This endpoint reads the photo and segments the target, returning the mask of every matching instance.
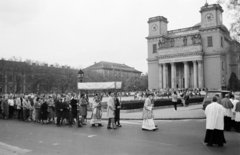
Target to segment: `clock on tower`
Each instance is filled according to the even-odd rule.
[[[201,14],[202,19],[201,22],[202,28],[208,27],[212,27],[217,26],[222,24],[222,14],[223,10],[222,7],[218,4],[214,4],[208,5],[207,3],[202,7],[201,8],[200,12]]]

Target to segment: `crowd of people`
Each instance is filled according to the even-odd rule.
[[[202,96],[206,94],[207,89],[205,88],[199,89],[201,88],[192,89],[188,88],[190,89],[174,89],[171,88],[167,89],[156,89],[149,91],[154,94],[155,99],[166,98],[171,98],[172,93],[173,93],[175,90],[178,96],[178,98],[184,98],[185,95],[187,95],[191,97],[196,96]],[[137,91],[136,93],[135,91],[134,98],[136,100],[143,100],[147,98],[148,91]]]
[[[235,98],[234,94],[229,93],[231,94],[226,94],[224,98],[222,100],[221,97],[217,94],[212,98],[212,102],[210,102],[210,104],[205,105],[204,111],[206,116],[206,133],[204,141],[207,145],[208,146],[219,145],[217,146],[222,147],[226,141],[224,135],[224,130],[227,131],[233,131],[233,130],[240,133],[240,98]],[[142,129],[144,130],[155,131],[159,128],[155,125],[154,120],[154,115],[153,111],[154,107],[154,99],[153,101],[154,94],[152,93],[148,93],[144,103],[143,112],[142,119],[143,117]],[[178,95],[176,91],[173,91],[172,96],[172,101],[176,111],[176,108]]]
[[[222,100],[218,94],[217,94],[213,97],[212,102],[203,106],[207,108],[204,108],[206,116],[206,128],[205,143],[209,146],[217,145],[221,147],[226,141],[224,135],[224,131],[230,131],[235,130],[236,132],[240,132],[240,103],[239,98],[235,98],[234,94],[229,93],[231,94],[226,94],[224,98]]]
[[[206,121],[206,128],[205,143],[209,146],[217,145],[221,147],[226,141],[224,135],[224,131],[231,131],[235,130],[235,131],[240,133],[240,102],[239,98],[235,98],[234,94],[229,93],[231,94],[226,94],[224,98],[221,99],[221,98],[218,93],[214,96],[211,103],[204,106],[205,107]]]
[[[45,124],[54,123],[59,127],[65,124],[70,126],[71,128],[73,124],[77,124],[78,127],[80,127],[87,124],[87,115],[89,107],[92,111],[92,114],[90,122],[92,126],[98,125],[99,126],[103,126],[101,122],[102,116],[102,107],[101,103],[102,99],[102,94],[95,94],[92,102],[90,104],[89,99],[87,94],[82,94],[79,96],[69,93],[71,94],[27,94],[29,95],[21,94],[5,94],[0,96],[0,118],[5,119],[17,119],[20,121],[29,122],[33,122]],[[108,114],[109,122],[112,122],[112,127],[108,123],[108,129],[119,127],[121,127],[120,120],[120,103],[117,93],[109,93],[107,110]]]
[[[67,94],[63,95],[53,94],[32,94],[26,95],[20,94],[16,95],[6,94],[0,97],[0,115],[2,119],[17,119],[20,121],[30,122],[31,121],[38,123],[47,124],[53,122],[59,127],[65,123],[71,127],[75,123],[80,127],[87,124],[87,116],[88,108],[90,105],[92,112],[90,123],[91,126],[98,126],[102,127],[102,94],[94,94],[93,103],[89,103],[88,95],[82,93],[80,97],[75,94]],[[224,131],[230,131],[235,130],[236,132],[240,132],[240,100],[230,93],[225,95],[223,99],[217,94],[212,98],[212,102],[204,106],[206,118],[206,133],[204,142],[209,146],[211,146],[215,144],[221,147],[226,141],[224,135]],[[121,104],[118,98],[118,93],[109,92],[107,102],[107,116],[108,120],[107,129],[115,129],[122,126],[120,123],[120,114]],[[146,97],[143,108],[142,117],[143,121],[142,126],[142,130],[156,131],[159,127],[154,122],[154,115],[153,111],[154,107],[154,92],[146,91]],[[177,91],[172,91],[172,101],[176,111],[178,95]],[[186,97],[188,93],[185,90],[184,94]]]

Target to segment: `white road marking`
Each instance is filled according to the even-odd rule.
[[[20,148],[16,146],[11,145],[4,143],[0,142],[0,147],[4,149],[6,149],[12,152],[20,153],[21,154],[29,152],[31,152],[31,150]]]
[[[55,143],[53,144],[54,146],[59,145],[59,143]]]
[[[33,133],[28,133],[31,134]]]
[[[39,141],[39,143],[43,143],[43,141]]]
[[[137,124],[138,125],[143,123],[141,122],[137,122],[125,121],[120,121],[120,123],[131,124]]]
[[[89,135],[88,137],[90,138],[95,136],[97,135]]]
[[[5,123],[4,123],[7,127],[9,125]]]

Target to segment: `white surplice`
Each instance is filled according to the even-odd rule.
[[[205,113],[206,115],[206,129],[215,130],[213,129],[224,130],[224,107],[218,103],[216,102],[214,102],[210,104],[206,107]]]

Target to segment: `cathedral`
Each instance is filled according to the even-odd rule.
[[[206,3],[200,10],[201,18],[201,22],[191,27],[184,28],[173,30],[168,30],[168,22],[167,18],[160,16],[153,17],[148,19],[149,29],[149,34],[146,38],[148,43],[148,56],[147,60],[148,64],[148,85],[149,89],[180,88],[198,88],[221,89],[225,89],[228,85],[228,81],[232,72],[234,72],[239,78],[239,67],[237,62],[239,58],[237,54],[232,54],[230,46],[234,43],[227,28],[223,24],[222,16],[223,10],[219,4],[214,4],[210,5]]]

